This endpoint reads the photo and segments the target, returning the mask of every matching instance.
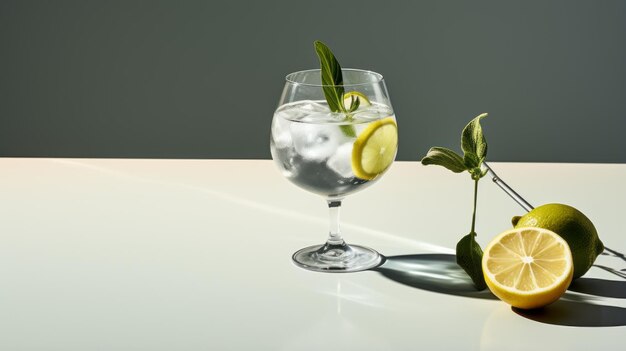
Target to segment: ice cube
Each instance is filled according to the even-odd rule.
[[[292,122],[287,121],[279,116],[275,116],[272,122],[272,128],[271,132],[275,147],[279,149],[290,147],[292,143],[292,138],[289,126]]]
[[[306,159],[313,161],[317,161],[321,162],[326,160],[335,153],[340,144],[344,143],[347,139],[338,125],[328,124],[296,123],[292,123],[291,128],[293,143],[296,152]]]
[[[327,166],[342,177],[347,178],[353,177],[353,173],[351,164],[352,152],[353,146],[351,142],[347,142],[338,147],[335,153],[329,158],[327,162]]]
[[[330,111],[328,106],[314,101],[306,100],[308,101],[303,101],[296,105],[298,109],[306,113],[306,114],[317,113],[329,113]]]
[[[278,109],[277,114],[281,117],[288,120],[297,121],[307,117],[313,114],[329,114],[330,112],[329,107],[311,100],[304,100],[296,103],[283,105]]]

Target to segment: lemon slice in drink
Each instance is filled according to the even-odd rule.
[[[370,123],[358,136],[354,143],[353,147],[351,164],[354,174],[359,178],[366,180],[372,180],[387,169],[392,163],[396,154],[398,140],[396,123],[392,117],[388,117]]]
[[[371,103],[367,97],[363,93],[355,91],[351,91],[349,92],[348,92],[343,95],[343,99],[344,107],[347,109],[349,109],[351,105],[353,99],[358,99],[359,101],[359,107],[371,106]]]
[[[572,254],[566,241],[557,234],[547,229],[528,227],[523,227],[506,231],[494,238],[484,251],[482,262],[482,267],[485,280],[490,290],[503,301],[515,307],[526,309],[538,308],[550,304],[562,296],[571,282],[573,275],[573,265]]]

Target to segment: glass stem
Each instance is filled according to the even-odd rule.
[[[329,214],[329,237],[327,241],[328,245],[336,246],[337,245],[341,245],[345,244],[340,231],[339,220],[340,216],[341,200],[328,200]]]

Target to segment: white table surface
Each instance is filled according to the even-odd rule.
[[[561,300],[536,313],[516,312],[487,292],[475,292],[453,260],[454,244],[470,229],[473,188],[469,175],[457,175],[439,167],[425,167],[416,162],[397,162],[378,183],[346,199],[342,211],[343,235],[348,242],[374,247],[389,259],[378,270],[346,274],[313,273],[294,266],[290,254],[302,247],[323,242],[327,234],[327,211],[325,201],[290,184],[269,160],[183,160],[39,159],[1,158],[0,169],[0,350],[505,350],[620,350],[626,345],[626,258],[602,254],[588,273],[573,285]],[[626,250],[626,165],[491,163],[495,171],[534,205],[556,201],[578,207],[593,220],[606,246],[623,254]],[[477,228],[479,243],[484,247],[493,236],[510,227],[510,218],[524,211],[486,177],[480,182]]]

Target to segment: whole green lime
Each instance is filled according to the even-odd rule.
[[[604,246],[598,236],[597,231],[590,219],[581,212],[575,208],[567,205],[553,203],[555,204],[546,204],[533,209],[525,215],[513,217],[512,222],[515,227],[536,227],[548,229],[560,235],[568,244],[572,253],[574,268],[573,278],[575,279],[580,277],[586,273],[592,265],[599,254],[604,251]]]

